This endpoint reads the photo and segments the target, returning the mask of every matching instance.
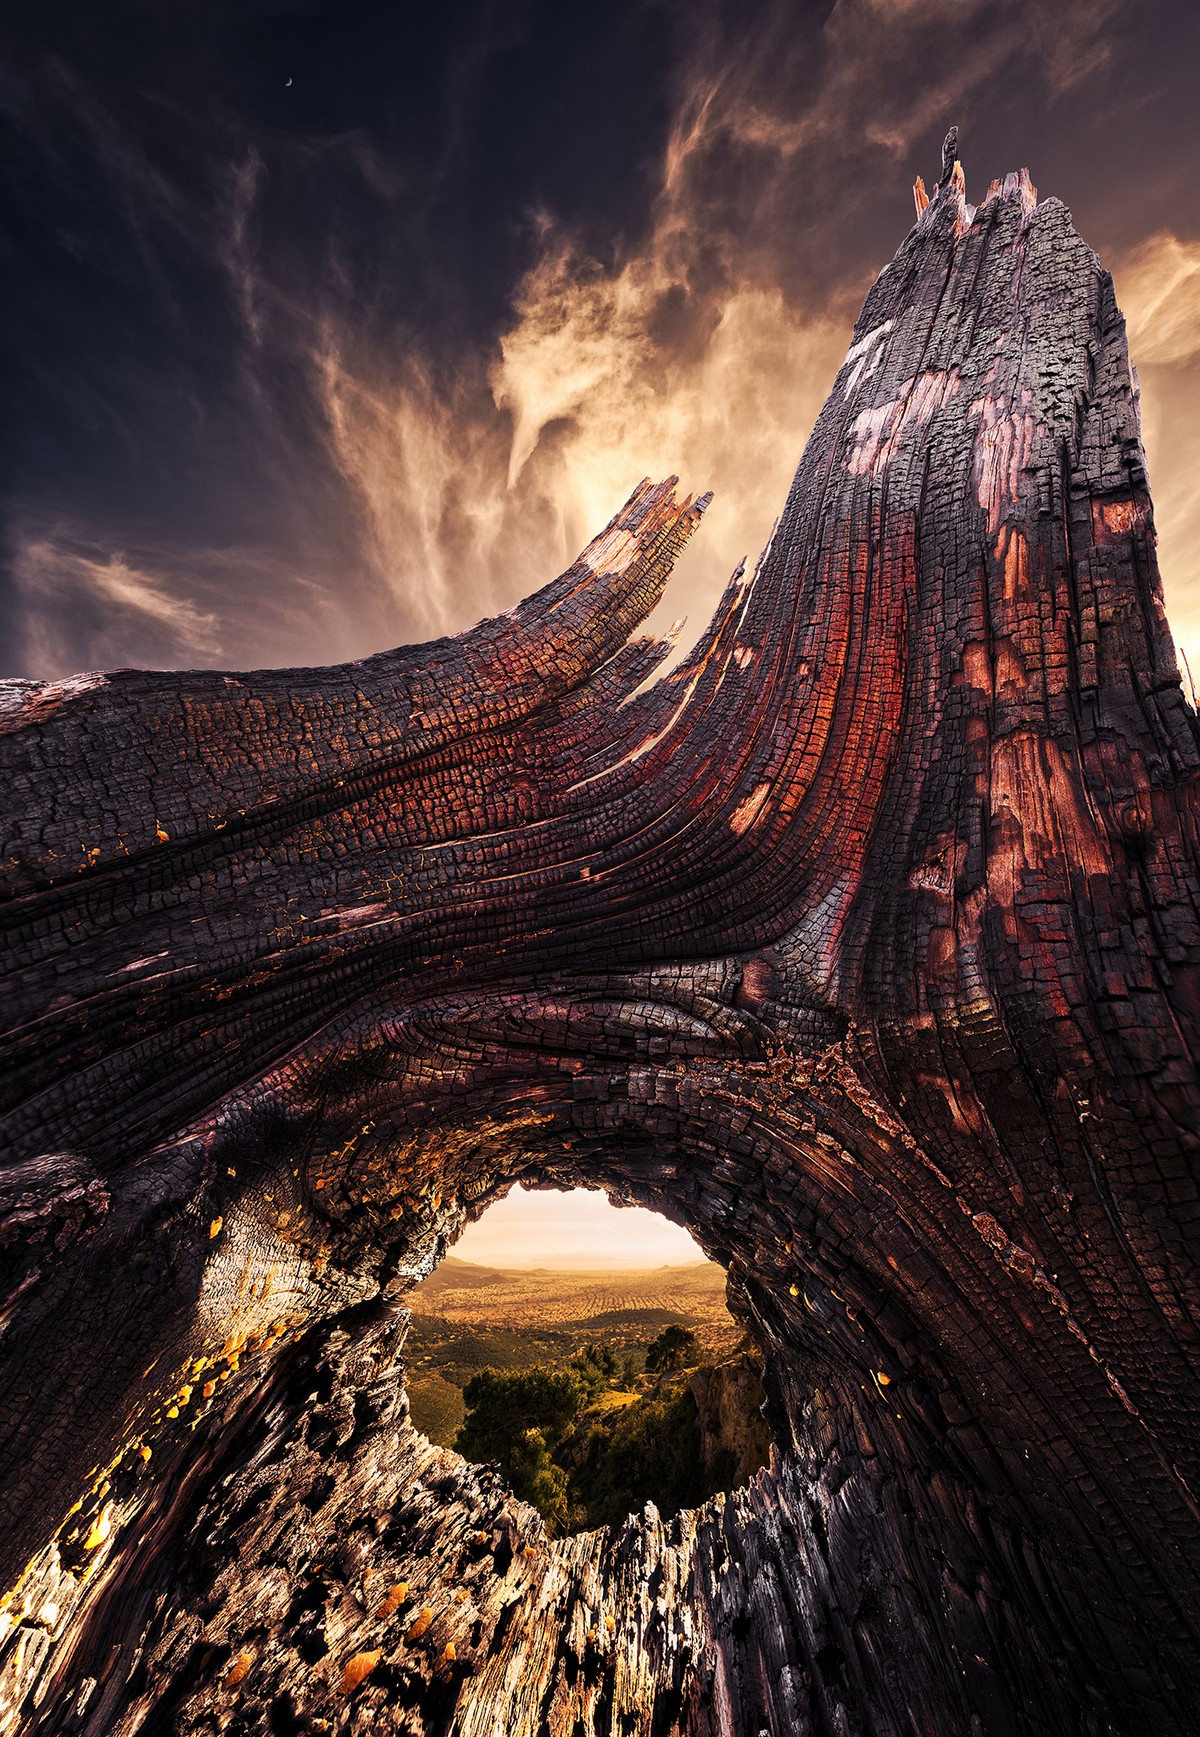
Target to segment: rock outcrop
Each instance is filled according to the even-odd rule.
[[[736,1486],[744,1484],[770,1462],[771,1436],[762,1413],[764,1402],[760,1363],[745,1352],[716,1365],[704,1365],[689,1377],[689,1387],[696,1404],[701,1438],[701,1456],[705,1474]]]

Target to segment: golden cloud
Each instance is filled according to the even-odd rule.
[[[1159,233],[1125,256],[1119,263],[1117,281],[1119,298],[1126,317],[1131,353],[1137,365],[1185,363],[1200,354],[1200,241],[1184,242],[1171,233]]]
[[[1193,675],[1200,681],[1200,429],[1195,412],[1200,389],[1200,244],[1163,232],[1115,260],[1113,271],[1118,302],[1125,313],[1131,358],[1140,375],[1144,443],[1154,503],[1166,605],[1174,636]]]

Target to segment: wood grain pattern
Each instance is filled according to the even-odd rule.
[[[365,1731],[486,1737],[793,1733],[823,1737],[1183,1737],[1200,1727],[1200,1485],[1197,1364],[1198,740],[1163,613],[1134,385],[1112,283],[1059,204],[1012,174],[972,208],[954,161],[868,298],[769,545],[752,576],[736,573],[702,642],[666,678],[647,684],[666,647],[637,633],[706,504],[645,483],[569,571],[509,614],[458,637],[336,668],[225,674],[127,672],[5,687],[4,1119],[0,1479],[6,1731],[102,1733]],[[773,1467],[698,1513],[552,1542],[494,1478],[413,1434],[403,1394],[404,1294],[496,1192],[516,1178],[598,1185],[682,1221],[729,1271],[731,1300],[766,1352]]]

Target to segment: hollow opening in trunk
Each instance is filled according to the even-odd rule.
[[[487,1207],[432,1273],[406,1299],[412,1315],[405,1356],[412,1422],[432,1441],[479,1463],[496,1462],[514,1493],[538,1509],[551,1536],[619,1523],[650,1501],[664,1518],[746,1483],[770,1459],[771,1435],[763,1414],[762,1356],[745,1327],[728,1310],[724,1271],[676,1224],[639,1206],[618,1211],[599,1188],[533,1189],[519,1185]]]

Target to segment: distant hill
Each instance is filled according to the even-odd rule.
[[[448,1325],[481,1326],[542,1335],[547,1331],[594,1337],[598,1332],[620,1330],[622,1344],[641,1330],[679,1320],[694,1327],[707,1351],[720,1354],[740,1336],[725,1306],[725,1273],[712,1262],[690,1263],[684,1266],[583,1272],[540,1268],[500,1270],[449,1259],[405,1298],[416,1316],[436,1317]]]
[[[679,1322],[695,1330],[707,1361],[718,1362],[732,1354],[742,1339],[742,1330],[725,1308],[725,1271],[709,1261],[646,1269],[592,1271],[482,1267],[450,1256],[404,1299],[414,1315],[406,1347],[413,1422],[434,1440],[450,1446],[464,1415],[460,1390],[479,1368],[517,1369],[543,1364],[562,1368],[587,1343],[609,1343],[619,1354],[639,1357],[647,1343],[668,1323]]]

